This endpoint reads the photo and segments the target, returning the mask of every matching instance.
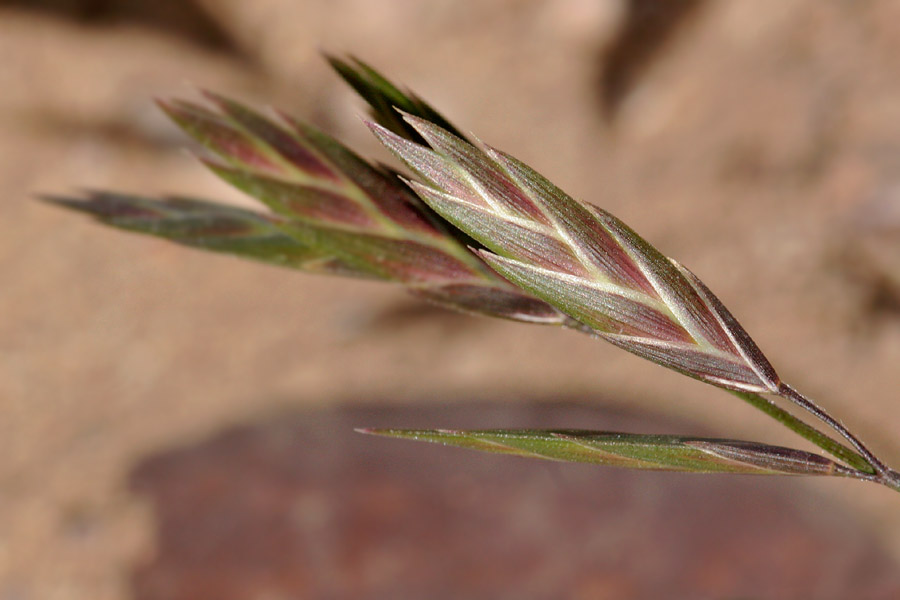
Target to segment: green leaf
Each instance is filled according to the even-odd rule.
[[[650,470],[704,473],[728,473],[774,475],[807,475],[852,477],[855,472],[827,458],[800,450],[745,441],[665,435],[646,435],[578,430],[482,430],[478,431],[383,429],[359,429],[360,433],[430,442],[488,452],[561,461]]]
[[[779,422],[788,428],[852,467],[862,472],[871,474],[875,472],[874,468],[863,456],[827,435],[809,425],[775,404],[772,400],[758,394],[731,390],[732,394]]]

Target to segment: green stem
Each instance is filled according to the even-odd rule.
[[[856,469],[854,478],[880,483],[900,493],[900,473],[889,468],[878,458],[855,436],[841,423],[813,402],[786,384],[782,384],[779,389],[779,395],[797,404],[834,429],[849,441],[856,450],[847,447],[790,414],[759,394],[733,391],[732,393],[778,421],[793,431]]]
[[[799,435],[852,467],[869,474],[876,474],[876,469],[860,454],[804,422],[778,406],[771,400],[755,393],[728,390],[733,394],[784,425]]]
[[[791,414],[760,394],[733,390],[728,391],[777,421],[810,442],[847,464],[853,469],[844,474],[859,479],[879,483],[900,492],[900,473],[889,468],[868,449],[862,442],[837,420],[813,402],[786,384],[781,384],[776,394],[798,405],[815,416],[828,425],[849,441],[853,448],[848,447]],[[596,337],[596,332],[574,319],[568,318],[562,325]]]
[[[888,473],[886,473],[884,478],[881,482],[888,487],[896,491],[900,492],[900,474],[896,471],[889,469]]]
[[[806,397],[787,384],[779,384],[778,395],[793,402],[809,412],[836,431],[853,445],[859,453],[875,470],[885,484],[890,485],[889,481],[896,480],[897,473],[889,468],[865,446],[861,440],[848,430],[845,426],[810,399]]]

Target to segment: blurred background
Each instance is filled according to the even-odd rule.
[[[541,463],[359,436],[353,426],[570,427],[722,436],[804,446],[734,398],[576,333],[455,315],[418,303],[394,287],[292,273],[115,231],[34,200],[35,193],[97,188],[155,194],[176,193],[247,204],[182,151],[187,141],[153,106],[153,97],[193,96],[198,86],[282,109],[331,133],[365,155],[389,160],[358,120],[364,105],[328,69],[319,52],[357,55],[427,99],[464,130],[523,159],[573,195],[608,209],[701,276],[743,323],[785,378],[838,415],[892,465],[900,465],[900,107],[900,4],[887,0],[679,0],[450,1],[369,0],[0,0],[0,274],[0,600],[67,599],[508,598],[794,598],[900,598],[900,514],[896,493],[860,482],[684,476]]]

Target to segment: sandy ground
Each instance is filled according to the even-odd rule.
[[[212,451],[223,432],[278,426],[278,414],[324,419],[349,409],[362,419],[381,410],[472,410],[488,400],[513,412],[486,412],[484,427],[502,427],[522,407],[565,400],[607,411],[635,410],[649,432],[678,420],[680,430],[785,443],[794,440],[724,394],[573,333],[458,316],[423,307],[390,286],[311,277],[188,250],[105,228],[33,200],[34,193],[96,188],[184,194],[245,203],[180,150],[186,141],[152,106],[152,97],[193,94],[192,86],[216,89],[246,100],[280,107],[317,125],[361,151],[387,160],[356,118],[362,106],[324,65],[319,50],[356,53],[428,99],[461,127],[529,162],[573,195],[603,206],[698,273],[742,321],[785,378],[821,401],[895,465],[900,465],[900,412],[895,409],[900,377],[900,45],[895,32],[900,5],[889,0],[849,3],[832,0],[685,2],[681,11],[658,16],[660,3],[506,0],[495,2],[196,0],[190,19],[164,3],[105,3],[108,14],[74,10],[75,3],[0,2],[0,178],[4,207],[0,229],[0,521],[0,600],[215,597],[216,591],[174,592],[191,570],[167,553],[163,474],[135,486],[144,465],[159,459],[177,475],[185,465],[174,458]],[[855,536],[843,585],[881,580],[869,597],[892,597],[900,551],[900,514],[895,493],[854,482],[795,480],[762,486],[794,517],[789,521],[809,534],[796,552],[834,547],[838,522]],[[342,592],[297,580],[280,588],[242,588],[236,598],[286,598]],[[316,485],[334,494],[340,480],[358,494],[369,493],[343,461]],[[661,497],[686,498],[702,514],[707,495],[682,493],[686,481],[669,478],[651,484]],[[600,581],[584,597],[652,597],[652,591]],[[310,445],[325,466],[344,444],[338,434]],[[741,509],[721,509],[717,532],[750,518]],[[784,597],[847,597],[811,583]],[[517,463],[510,488],[528,497],[527,469]],[[650,568],[661,581],[679,563],[663,554]],[[218,496],[187,495],[184,501],[200,515]],[[764,595],[772,588],[726,586],[706,591]],[[417,509],[415,494],[400,494],[412,517],[443,518]],[[466,460],[445,465],[434,452],[432,468],[464,472]],[[169,588],[145,574],[156,567],[170,574]],[[697,535],[727,549],[737,540]],[[437,561],[459,564],[423,542]],[[673,507],[661,499],[648,510],[666,513]],[[635,527],[634,534],[651,540],[655,530]],[[427,583],[408,594],[428,597]],[[205,480],[203,470],[180,485]],[[425,460],[411,447],[407,460]]]

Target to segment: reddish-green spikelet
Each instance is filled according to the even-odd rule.
[[[446,225],[394,173],[371,165],[334,139],[285,115],[275,121],[234,101],[207,92],[211,107],[184,101],[159,102],[169,116],[216,157],[201,159],[216,175],[263,203],[271,212],[263,213],[184,198],[162,200],[105,192],[92,194],[88,199],[50,198],[59,203],[93,214],[108,224],[165,238],[191,246],[223,252],[311,272],[370,278],[402,284],[416,295],[462,311],[536,323],[562,324],[569,320],[553,307],[517,288],[485,265]]]
[[[614,216],[599,208],[576,201],[531,168],[512,157],[486,145],[476,147],[432,123],[406,114],[405,119],[430,144],[430,149],[411,142],[375,124],[368,124],[381,142],[427,182],[411,184],[420,197],[440,215],[489,249],[477,254],[505,278],[590,328],[596,335],[628,351],[691,376],[725,388],[755,392],[777,392],[780,380],[765,357],[730,313],[696,276],[678,263],[666,257]]]

